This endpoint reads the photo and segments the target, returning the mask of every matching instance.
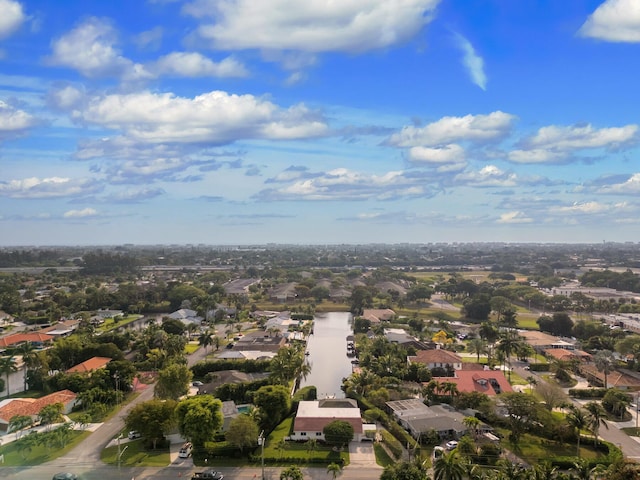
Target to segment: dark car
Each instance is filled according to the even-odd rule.
[[[54,475],[53,474],[52,480],[78,480],[78,476],[76,474],[68,472],[61,472]]]

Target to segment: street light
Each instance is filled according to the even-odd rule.
[[[121,466],[121,458],[124,453],[128,447],[128,445],[125,445],[123,449],[121,451],[120,440],[123,434],[119,434],[117,438],[117,448],[118,446],[117,460],[118,472],[120,476]]]
[[[260,434],[258,438],[258,445],[261,446],[261,464],[262,476],[262,480],[265,480],[264,465],[264,445],[265,441],[264,434],[264,429]]]

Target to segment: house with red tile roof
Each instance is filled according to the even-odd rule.
[[[94,371],[105,367],[112,359],[107,357],[93,357],[85,361],[72,367],[65,372],[68,373],[89,373]]]
[[[568,350],[560,348],[552,348],[544,351],[545,356],[558,361],[569,362],[577,360],[578,361],[590,361],[592,357],[589,353],[578,350]]]
[[[461,370],[463,366],[462,358],[455,353],[444,349],[437,348],[435,349],[417,351],[415,356],[411,356],[407,357],[408,363],[421,363],[426,365],[429,369],[440,368],[445,368],[443,369],[451,368],[455,370]]]
[[[312,439],[325,441],[323,428],[335,420],[341,420],[350,423],[354,430],[354,441],[360,441],[364,435],[363,423],[361,418],[360,411],[355,400],[349,399],[325,399],[313,401],[300,401],[294,423],[293,432],[291,436],[291,440],[308,440]]]
[[[53,336],[43,333],[37,332],[29,332],[25,333],[16,333],[0,338],[0,349],[4,349],[18,346],[25,343],[29,343],[36,347],[40,347],[48,345],[52,343],[54,338]]]
[[[513,390],[507,379],[502,371],[490,370],[455,370],[455,377],[439,377],[434,379],[441,383],[448,382],[455,383],[459,392],[462,393],[476,392],[483,393],[489,396],[494,396],[506,392],[512,392]]]
[[[8,433],[7,432],[11,418],[17,415],[31,416],[35,423],[42,408],[48,405],[59,403],[63,403],[63,413],[66,414],[70,413],[77,400],[77,395],[73,392],[69,390],[62,390],[37,399],[31,398],[16,398],[3,400],[0,404],[0,435]]]

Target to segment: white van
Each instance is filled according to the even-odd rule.
[[[186,442],[188,443],[183,444],[178,454],[179,458],[187,458],[191,456],[192,452],[192,445],[190,442]]]

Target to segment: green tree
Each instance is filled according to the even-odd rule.
[[[304,478],[302,472],[299,467],[292,466],[287,468],[286,468],[281,472],[280,476],[280,480],[303,480]]]
[[[604,374],[604,389],[608,388],[608,374],[615,370],[615,359],[612,352],[607,350],[603,350],[596,353],[593,358],[594,363],[597,369]]]
[[[570,427],[574,429],[577,439],[577,456],[580,457],[580,449],[581,431],[587,428],[588,424],[588,420],[584,410],[575,406],[571,406],[569,412],[566,416],[566,420]]]
[[[227,431],[225,435],[227,441],[239,448],[241,452],[248,447],[254,447],[256,446],[259,434],[259,426],[251,419],[249,415],[240,415],[231,420]]]
[[[400,462],[386,466],[379,480],[427,480],[427,474],[422,465],[406,462]]]
[[[323,429],[323,434],[327,443],[342,447],[352,441],[354,437],[354,428],[349,422],[341,420],[335,420],[327,424]]]
[[[180,401],[176,407],[176,417],[180,433],[186,438],[192,442],[195,447],[203,447],[206,441],[212,438],[215,434],[222,426],[223,422],[222,409],[222,402],[218,399],[210,395],[199,395]]]
[[[476,337],[469,341],[467,348],[470,353],[475,353],[477,356],[477,362],[480,363],[480,355],[487,353],[487,345],[485,341],[480,337]]]
[[[18,347],[17,352],[21,356],[25,371],[24,374],[24,391],[27,391],[28,387],[27,381],[31,370],[39,365],[39,357],[33,346],[30,342],[26,342]]]
[[[334,462],[331,462],[327,467],[327,473],[331,475],[334,480],[342,473],[342,466]]]
[[[7,432],[16,432],[16,439],[20,438],[22,430],[32,425],[33,421],[32,417],[28,415],[15,415],[10,418],[8,427]]]
[[[158,372],[158,379],[155,388],[155,397],[162,399],[168,399],[177,400],[188,393],[190,384],[194,375],[189,368],[184,364],[172,363]]]
[[[584,407],[587,412],[587,427],[591,432],[594,436],[596,445],[598,444],[598,437],[600,426],[604,426],[608,430],[608,425],[605,420],[606,412],[600,403],[593,401],[587,403]]]
[[[18,369],[15,357],[13,356],[6,356],[0,358],[0,372],[6,376],[6,397],[10,396],[9,385],[9,378],[10,374],[16,372]]]
[[[273,427],[278,424],[289,414],[291,407],[291,400],[289,392],[287,388],[281,385],[267,385],[258,389],[253,395],[253,404],[264,412],[265,427]]]
[[[538,415],[538,403],[535,397],[529,394],[513,392],[510,392],[501,394],[501,399],[503,404],[507,411],[507,421],[511,429],[510,439],[514,444],[518,444],[521,437],[537,419]]]
[[[50,428],[51,424],[59,422],[63,419],[62,414],[64,407],[62,403],[58,402],[44,406],[38,413],[38,417],[41,424],[46,424]]]
[[[213,338],[213,334],[209,331],[205,331],[207,332],[204,332],[199,336],[198,341],[199,345],[203,347],[206,353],[207,347],[213,344],[214,342]]]
[[[436,459],[433,466],[434,472],[434,480],[463,480],[465,476],[465,470],[461,460],[457,452],[455,450],[450,452],[446,452]]]
[[[161,400],[155,399],[140,403],[134,406],[125,417],[125,424],[128,430],[134,430],[139,432],[146,439],[152,442],[154,450],[157,446],[157,442],[163,440],[165,436],[174,426],[176,422],[175,413],[177,403],[173,400]]]

